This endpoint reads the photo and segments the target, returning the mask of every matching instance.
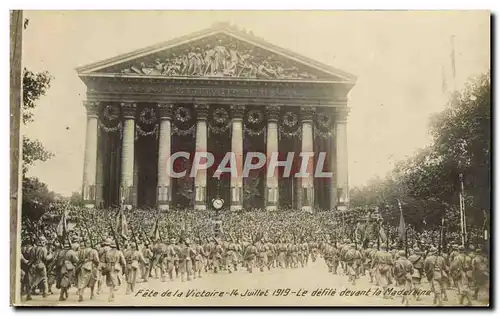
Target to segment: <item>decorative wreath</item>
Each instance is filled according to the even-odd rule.
[[[213,114],[213,118],[216,124],[221,125],[227,122],[229,116],[226,110],[222,108],[218,108],[214,110]]]
[[[255,110],[250,110],[248,113],[248,119],[249,123],[253,124],[257,124],[261,123],[263,119],[263,115],[261,111],[257,110],[253,109]]]
[[[297,114],[290,112],[286,112],[283,117],[283,123],[288,127],[293,127],[297,124],[298,120],[298,118]]]
[[[321,114],[318,114],[317,121],[320,126],[320,127],[325,128],[325,129],[330,128],[331,124],[331,120],[330,116],[327,115],[323,113],[319,113]]]
[[[107,105],[104,109],[103,113],[105,118],[110,121],[117,119],[119,115],[118,113],[118,109],[117,108],[112,106],[113,105]]]
[[[152,124],[156,122],[156,114],[153,108],[146,108],[142,110],[140,114],[140,122],[144,124],[148,125]]]
[[[182,123],[184,123],[190,120],[191,118],[190,110],[184,107],[178,107],[175,113],[176,120]]]

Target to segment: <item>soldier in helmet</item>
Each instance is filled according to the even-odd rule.
[[[126,263],[126,269],[125,273],[126,275],[127,285],[126,294],[130,294],[130,293],[134,292],[137,279],[137,274],[140,266],[147,264],[141,252],[136,248],[134,243],[129,241],[127,247],[125,251],[124,256]]]
[[[110,247],[104,257],[105,269],[106,283],[109,288],[109,292],[108,301],[110,302],[114,301],[115,296],[114,293],[117,288],[121,285],[121,277],[122,271],[126,270],[126,261],[122,252],[123,251],[118,250],[117,247],[116,242],[109,240]]]
[[[103,270],[105,267],[104,261],[104,257],[107,251],[109,250],[110,246],[110,239],[106,238],[104,238],[101,243],[101,246],[97,249],[99,260],[99,264],[97,270],[98,270],[97,277],[97,289],[96,294],[98,295],[100,294],[102,290],[103,278]]]
[[[359,271],[358,273],[359,266],[361,262],[361,254],[359,250],[357,250],[355,244],[350,244],[344,258],[348,276],[349,276],[349,282],[352,282],[353,285],[355,285],[356,280],[358,277]]]
[[[232,273],[232,269],[234,269],[234,271],[237,271],[237,253],[236,255],[237,246],[235,242],[231,241],[228,245],[226,250],[225,257],[225,261],[227,265],[227,269],[229,273]]]
[[[48,288],[47,279],[47,270],[46,266],[47,262],[52,259],[52,255],[48,251],[46,246],[47,242],[46,237],[42,236],[38,238],[35,247],[31,248],[29,259],[30,257],[30,268],[29,272],[30,276],[30,287],[28,293],[30,299],[30,295],[33,288],[41,284],[42,293],[43,297],[46,297]]]
[[[181,278],[181,282],[185,282],[187,277],[187,281],[191,281],[193,270],[192,261],[192,257],[196,255],[193,250],[191,246],[191,242],[188,237],[181,246],[179,254],[179,273]]]
[[[224,251],[221,244],[220,240],[216,238],[214,238],[214,245],[211,250],[211,260],[212,258],[213,269],[214,273],[218,273],[221,267],[222,258],[223,252]]]
[[[397,285],[403,288],[408,291],[412,288],[412,276],[414,271],[412,263],[406,257],[405,250],[400,250],[398,253],[398,258],[394,264],[394,274],[395,280]],[[403,295],[402,299],[402,303],[409,306],[409,295]]]
[[[179,260],[177,249],[175,244],[177,239],[173,238],[170,238],[166,247],[161,248],[161,261],[162,271],[161,273],[162,277],[161,281],[165,283],[167,275],[168,275],[170,281],[174,281],[174,277],[175,263]]]
[[[80,241],[80,248],[77,254],[79,259],[79,262],[77,270],[78,271],[77,280],[78,280],[77,285],[78,291],[79,301],[83,301],[83,296],[85,288],[87,287],[91,288],[90,299],[92,299],[94,295],[94,288],[97,277],[97,268],[99,264],[99,258],[98,254],[96,250],[87,245],[85,240]]]
[[[378,278],[379,284],[383,289],[385,299],[390,299],[391,297],[386,294],[386,290],[389,284],[390,272],[392,268],[393,264],[393,258],[391,254],[387,252],[387,247],[385,244],[381,244],[380,247],[381,250],[377,252],[374,258],[374,263],[376,266],[376,271]]]
[[[202,276],[202,271],[204,267],[206,254],[204,250],[204,248],[201,243],[201,239],[197,237],[196,242],[193,246],[193,249],[196,254],[196,255],[193,260],[194,278],[198,277],[199,278],[203,277]]]
[[[489,273],[488,260],[483,254],[482,250],[479,248],[477,248],[475,257],[473,258],[471,263],[472,273],[472,277],[474,281],[474,294],[473,298],[477,301],[479,292],[483,289],[485,289],[488,287]]]
[[[56,286],[60,291],[59,301],[65,301],[68,297],[68,291],[71,286],[74,282],[76,265],[78,263],[79,259],[76,251],[78,248],[76,243],[71,246],[68,242],[64,244],[64,249],[60,251],[56,260],[56,268],[58,272]]]
[[[253,242],[253,243],[247,246],[244,252],[244,258],[245,264],[249,273],[252,273],[253,267],[254,266],[256,257],[258,253],[258,250],[255,244],[255,242]]]
[[[141,251],[143,257],[145,261],[145,264],[141,264],[140,268],[141,276],[144,282],[147,282],[149,278],[150,265],[151,265],[153,258],[152,246],[151,246],[147,240],[145,240],[143,245]]]
[[[419,247],[415,247],[413,251],[413,253],[408,259],[412,264],[413,268],[412,279],[412,284],[414,291],[414,295],[417,301],[418,301],[422,300],[418,294],[420,289],[422,276],[423,275],[424,257],[422,252]]]
[[[450,264],[450,275],[457,289],[459,297],[459,303],[463,304],[465,299],[467,299],[467,305],[471,305],[471,293],[469,287],[469,281],[467,275],[471,268],[471,259],[465,255],[464,249],[465,248],[461,245],[457,247],[457,254],[454,255],[452,260]]]
[[[448,267],[446,266],[445,259],[440,255],[435,247],[431,247],[429,251],[429,256],[425,259],[424,264],[424,269],[428,280],[431,284],[431,290],[434,294],[434,303],[441,307],[443,300],[447,300],[447,297],[445,285],[446,280],[448,271]]]

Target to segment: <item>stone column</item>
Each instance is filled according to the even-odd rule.
[[[158,104],[158,106],[160,121],[158,159],[158,167],[157,174],[158,172],[157,195],[157,205],[160,210],[168,210],[171,202],[171,191],[172,189],[170,176],[167,172],[167,161],[171,154],[171,121],[173,105],[171,104]]]
[[[329,140],[329,150],[328,154],[329,156],[329,160],[330,172],[332,172],[332,176],[330,186],[330,209],[335,210],[337,206],[338,201],[337,192],[337,158],[336,147],[336,133],[334,130]],[[331,119],[335,120],[335,117]]]
[[[207,136],[208,132],[207,127],[208,105],[204,104],[195,104],[195,108],[197,120],[196,129],[196,145],[195,152],[207,152],[208,148],[207,143]],[[195,210],[206,210],[207,175],[207,170],[206,169],[202,170],[198,170],[195,177]]]
[[[272,153],[279,153],[278,138],[278,122],[280,111],[280,106],[271,105],[266,107],[267,121],[266,146],[267,162],[267,166],[269,166],[269,163]],[[266,177],[265,200],[266,206],[266,210],[275,210],[278,208],[279,200],[279,179],[278,168],[276,168],[273,177]]]
[[[336,120],[336,175],[337,195],[338,201],[337,208],[346,209],[349,204],[348,170],[347,139],[347,121],[348,109],[346,108],[337,111]]]
[[[129,208],[133,207],[135,185],[134,182],[134,159],[135,131],[135,119],[136,103],[121,103],[121,109],[124,121],[122,146],[121,165],[120,192],[120,197],[126,207]]]
[[[96,202],[96,192],[97,152],[98,114],[98,104],[95,102],[84,102],[87,112],[86,139],[85,145],[83,178],[82,195],[83,200],[86,207],[94,207]]]
[[[306,170],[307,176],[300,178],[300,190],[298,196],[299,204],[302,210],[311,211],[314,206],[314,160],[313,156],[314,150],[313,143],[314,139],[313,134],[313,115],[315,111],[315,108],[310,106],[304,106],[300,108],[300,113],[302,128],[302,139],[301,154],[311,154],[308,160]],[[307,156],[301,158],[301,169],[304,160]]]
[[[243,201],[243,180],[242,178],[244,157],[243,156],[243,118],[245,107],[242,105],[231,105],[232,126],[231,135],[231,149],[235,156],[236,168],[237,174],[231,177],[230,185],[231,187],[231,197],[230,210],[233,211],[242,209]]]

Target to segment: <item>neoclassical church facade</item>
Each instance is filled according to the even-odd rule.
[[[87,122],[82,192],[86,205],[107,207],[123,203],[127,206],[168,208],[172,207],[209,208],[211,200],[216,196],[222,197],[228,209],[253,208],[275,209],[280,207],[310,209],[316,207],[327,209],[342,208],[348,204],[347,123],[347,95],[357,81],[353,75],[276,46],[227,24],[217,24],[205,30],[79,68],[77,72],[87,89],[84,105],[87,112]],[[315,178],[311,176],[303,178],[284,177],[280,168],[274,177],[266,178],[266,168],[252,171],[247,177],[223,175],[219,178],[214,177],[215,168],[200,172],[194,177],[171,178],[166,171],[167,158],[178,151],[192,152],[207,151],[213,154],[216,166],[228,151],[244,159],[248,152],[279,153],[280,160],[284,160],[289,152],[294,153],[294,166],[300,165],[299,152],[305,152],[326,153],[323,170],[334,175],[328,178]],[[174,167],[189,169],[192,163],[191,159],[179,159]]]

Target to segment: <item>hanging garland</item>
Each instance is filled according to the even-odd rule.
[[[316,117],[315,126],[314,131],[315,137],[325,138],[329,138],[333,135],[332,130],[332,120],[330,116],[324,113],[318,113]]]
[[[109,121],[112,121],[118,118],[119,117],[118,108],[111,105],[107,105],[104,109],[103,113],[105,118]]]
[[[320,129],[316,128],[315,127],[314,132],[315,137],[318,137],[326,139],[327,138],[329,138],[334,134],[330,131],[321,131]]]
[[[215,126],[211,124],[209,124],[209,128],[210,132],[214,133],[215,134],[220,134],[225,132],[229,129],[230,125],[230,122],[227,122],[225,125],[221,126]]]
[[[292,131],[288,131],[283,128],[283,126],[280,126],[279,129],[279,135],[280,137],[283,136],[288,138],[293,137],[298,137],[300,140],[302,135],[302,132],[301,134],[302,128],[299,126],[296,130]]]
[[[150,136],[155,135],[156,139],[158,136],[158,125],[154,125],[156,126],[150,131],[145,131],[141,128],[139,124],[136,124],[136,141],[139,137],[140,136]]]
[[[189,109],[185,107],[180,107],[176,109],[175,116],[176,120],[182,123],[185,123],[191,119],[191,114]]]
[[[107,127],[105,124],[104,125],[100,119],[99,121],[99,125],[102,130],[108,133],[113,132],[122,131],[122,123],[120,122],[117,123],[116,126],[111,127]]]
[[[211,132],[215,134],[220,134],[225,132],[229,129],[230,125],[229,115],[227,111],[223,108],[218,108],[213,111],[212,116],[212,120],[208,126],[210,131]]]
[[[252,124],[260,124],[263,120],[263,115],[261,111],[259,110],[253,109],[255,110],[250,110],[248,113],[248,122]]]
[[[318,113],[317,118],[317,123],[319,126],[320,127],[326,129],[330,129],[331,127],[331,121],[332,123],[331,117],[323,113]]]
[[[226,110],[222,108],[218,108],[214,110],[213,115],[213,119],[215,123],[219,125],[226,124],[228,120],[229,116]]]
[[[263,134],[266,130],[266,128],[265,126],[261,127],[263,128],[257,129],[248,128],[246,124],[244,126],[244,133],[249,136],[253,137],[254,136],[259,136]]]
[[[193,125],[189,128],[184,130],[183,129],[179,129],[176,125],[173,125],[172,128],[173,135],[174,134],[181,136],[186,136],[190,135],[194,136],[195,132],[195,125]]]
[[[288,127],[294,127],[298,122],[298,115],[292,112],[286,112],[283,117],[283,123]]]
[[[139,119],[141,123],[146,125],[150,125],[156,122],[157,118],[156,117],[156,113],[154,109],[152,108],[146,108],[141,111]]]

